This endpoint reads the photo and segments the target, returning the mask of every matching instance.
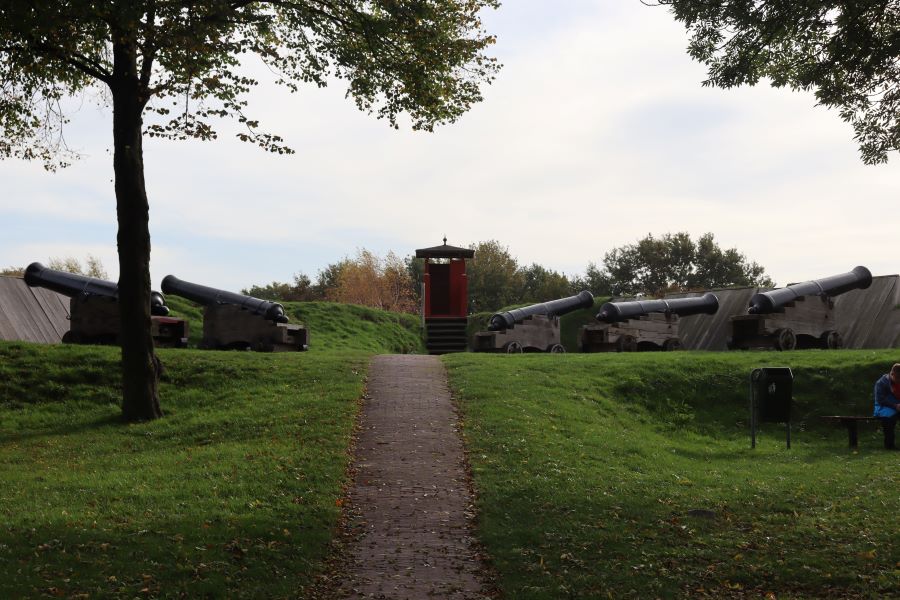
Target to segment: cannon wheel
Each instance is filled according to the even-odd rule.
[[[637,342],[633,336],[629,335],[620,336],[616,342],[616,348],[618,352],[633,352],[637,350]]]
[[[561,353],[565,353],[566,351],[565,347],[561,344],[553,344],[547,348],[547,352],[554,354]]]
[[[839,349],[843,348],[843,342],[841,334],[834,330],[829,330],[824,332],[823,332],[819,339],[821,343],[821,348],[826,349]]]
[[[504,345],[503,350],[508,354],[518,354],[523,352],[523,347],[519,342],[515,341],[511,341]]]
[[[673,351],[680,350],[681,346],[679,338],[670,338],[666,339],[663,345],[663,351]]]
[[[775,348],[780,351],[793,350],[796,348],[796,337],[793,331],[789,328],[782,328],[775,331],[774,338]]]

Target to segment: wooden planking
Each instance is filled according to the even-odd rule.
[[[202,345],[212,348],[226,347],[237,344],[250,346],[253,350],[274,351],[304,351],[308,349],[308,332],[304,326],[285,323],[276,323],[237,306],[224,304],[207,306],[204,310]]]
[[[7,288],[14,285],[13,278],[10,277],[0,276],[0,340],[14,340],[18,339],[13,320],[12,315],[13,308],[10,302],[5,302],[6,292]]]
[[[560,342],[559,318],[542,315],[533,315],[509,329],[498,331],[485,331],[477,332],[475,343],[477,348],[481,350],[501,350],[508,342],[517,342],[525,349],[535,349],[543,351]]]
[[[727,350],[727,342],[731,335],[731,317],[746,314],[750,299],[757,291],[757,287],[744,287],[720,290],[711,290],[717,297],[719,301],[719,309],[714,315],[701,314],[681,317],[679,323],[679,337],[682,347],[687,350],[699,350],[722,351]],[[688,293],[667,294],[666,298],[699,297],[707,291]]]
[[[626,336],[633,338],[635,344],[642,344],[651,343],[663,348],[667,340],[678,339],[678,317],[667,321],[661,313],[654,313],[649,316],[625,320],[611,324],[604,323],[588,324],[582,328],[578,347],[583,351],[592,352],[619,350],[617,343],[622,338]]]
[[[834,298],[834,328],[841,333],[845,348],[900,348],[900,309],[895,309],[900,302],[900,278],[896,275],[874,277],[871,286],[865,290],[852,290]],[[745,315],[751,298],[758,288],[747,287],[713,291],[719,299],[720,307],[716,315],[696,315],[681,318],[679,325],[679,337],[685,349],[700,350],[725,350],[731,333],[731,317]],[[669,294],[666,298],[690,297],[699,296],[706,292]]]
[[[23,280],[14,279],[8,281],[3,291],[2,303],[11,321],[13,334],[11,339],[44,343],[49,343],[52,338],[52,328],[45,322],[46,318],[43,311],[37,303],[33,294]]]
[[[54,330],[55,335],[61,339],[63,335],[69,331],[70,325],[70,299],[55,292],[42,288],[33,287],[28,289],[34,294],[36,300],[45,314],[47,321]]]
[[[61,336],[58,336],[56,329],[50,322],[47,314],[38,300],[34,290],[26,285],[22,290],[26,299],[28,312],[35,331],[39,332],[40,339],[35,341],[40,341],[46,343],[53,343],[61,341]]]
[[[874,277],[871,286],[864,290],[853,290],[835,298],[838,328],[844,340],[844,348],[881,348],[898,347],[900,331],[900,311],[894,310],[900,298],[900,283],[897,275]]]
[[[64,332],[68,330],[67,311],[57,305],[68,303],[68,299],[47,290],[34,290],[26,285],[23,279],[15,277],[0,277],[0,339],[26,341],[42,343],[59,343]]]
[[[836,307],[839,307],[838,329],[844,341],[845,347],[853,347],[858,348],[865,347],[877,324],[876,319],[878,313],[892,291],[893,283],[889,278],[875,277],[869,288],[862,290],[853,290],[835,298]]]
[[[900,348],[900,277],[894,277],[894,291],[893,298],[889,298],[888,303],[884,308],[885,314],[884,316],[885,326],[882,331],[882,336],[876,340],[880,345],[877,347],[885,347]]]
[[[817,339],[826,331],[832,331],[837,329],[834,315],[835,311],[818,297],[812,297],[803,297],[786,305],[784,312],[778,313],[751,315],[741,315],[732,317],[732,322],[740,320],[754,320],[760,322],[760,331],[770,335],[774,334],[778,329],[791,329],[795,335],[806,335]]]

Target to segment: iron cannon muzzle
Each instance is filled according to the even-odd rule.
[[[579,309],[592,307],[594,301],[592,293],[584,289],[577,295],[563,298],[497,313],[490,318],[488,326],[488,331],[499,331],[513,328],[515,324],[520,323],[529,316],[537,315],[560,316]]]
[[[855,289],[866,289],[872,284],[872,274],[865,266],[857,266],[849,272],[824,278],[791,285],[778,289],[758,293],[751,297],[747,314],[767,314],[780,311],[787,304],[803,296],[812,295],[827,297],[833,297]]]
[[[35,261],[27,267],[24,276],[26,284],[32,287],[42,287],[69,297],[84,296],[95,296],[111,298],[118,301],[118,284],[96,278],[50,269]],[[150,305],[151,314],[155,316],[165,316],[169,314],[169,310],[165,303],[165,298],[161,293],[151,290]]]
[[[170,311],[165,302],[165,298],[162,293],[155,291],[151,291],[150,306],[151,304],[151,314],[157,316],[167,316]]]
[[[614,323],[654,313],[674,314],[680,316],[688,316],[698,314],[714,314],[718,311],[719,305],[718,297],[710,291],[702,296],[696,297],[637,301],[609,302],[603,304],[596,316],[597,320],[608,323]]]
[[[205,306],[224,304],[232,305],[240,307],[264,318],[279,323],[287,323],[289,319],[284,312],[284,308],[281,304],[193,283],[181,280],[173,275],[167,275],[162,281],[161,285],[163,292],[177,295]]]

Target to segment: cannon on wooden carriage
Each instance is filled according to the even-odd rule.
[[[786,287],[757,293],[751,297],[746,315],[737,315],[731,318],[731,337],[728,344],[730,349],[750,349],[755,348],[785,350],[809,348],[836,349],[843,347],[843,341],[835,326],[834,303],[833,298],[851,290],[868,288],[872,282],[872,274],[865,266],[858,266],[849,272],[824,278],[791,285]]]
[[[70,298],[70,328],[61,340],[66,343],[93,343],[112,344],[117,343],[120,331],[120,316],[118,304],[118,284],[100,279],[51,269],[36,262],[27,267],[24,276],[26,284],[33,287],[42,287],[66,296]],[[151,291],[150,303],[151,321],[151,333],[156,346],[186,347],[188,338],[188,322],[183,319],[171,317],[163,295],[156,291]]]
[[[699,297],[669,299],[608,302],[602,305],[596,317],[600,323],[587,325],[582,328],[579,340],[580,349],[584,352],[659,350],[677,350],[681,346],[678,333],[678,322],[680,317],[701,314],[713,314],[718,311],[719,305],[717,296],[711,292]]]
[[[308,349],[308,330],[301,325],[289,324],[282,305],[277,303],[180,280],[171,274],[163,279],[161,287],[165,293],[180,296],[204,306],[203,336],[199,346],[210,349],[251,349],[259,351],[302,351]]]
[[[477,352],[505,352],[510,353],[533,352],[543,352],[560,353],[565,352],[565,347],[561,344],[559,317],[576,310],[593,307],[593,295],[585,290],[576,295],[497,313],[490,318],[487,331],[476,332],[473,339],[473,350]]]

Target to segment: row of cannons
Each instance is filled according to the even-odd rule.
[[[868,288],[873,280],[870,271],[861,265],[850,272],[754,294],[745,314],[731,317],[730,349],[771,348],[784,351],[799,348],[837,349],[844,345],[835,326],[833,298],[851,290]],[[307,350],[309,333],[303,326],[290,323],[281,304],[183,281],[170,274],[162,280],[162,292],[183,297],[204,307],[202,349],[251,349],[260,351]],[[720,303],[713,292],[698,297],[610,302],[603,304],[596,316],[597,323],[582,327],[578,346],[585,352],[657,350],[679,349],[678,320],[683,316],[716,314]],[[115,343],[119,335],[118,285],[112,282],[50,269],[33,262],[25,271],[26,284],[46,288],[70,298],[70,329],[62,341],[73,343]],[[560,316],[594,306],[593,294],[585,290],[576,295],[494,314],[489,321],[488,330],[476,333],[472,343],[474,351],[509,352],[566,352],[560,340]],[[150,300],[151,332],[158,347],[186,347],[188,338],[187,321],[170,316],[163,293],[152,291]]]
[[[834,297],[854,289],[866,289],[872,284],[872,275],[866,267],[858,266],[850,272],[758,293],[751,298],[745,314],[730,317],[731,334],[728,346],[732,349],[764,349],[791,350],[801,348],[839,349],[844,345],[835,325]],[[609,302],[602,305],[596,316],[597,323],[584,326],[580,332],[579,347],[582,352],[677,350],[681,346],[678,331],[679,318],[692,315],[713,315],[720,309],[716,294],[707,293],[699,297]],[[475,351],[516,353],[545,351],[553,353],[566,352],[560,340],[560,317],[576,310],[593,307],[594,300],[591,292],[583,291],[577,295],[495,314],[490,318],[487,330],[475,333],[472,346]]]
[[[290,323],[281,304],[180,280],[170,274],[162,280],[162,293],[152,290],[150,299],[151,333],[158,347],[186,347],[188,342],[188,323],[183,319],[170,316],[163,293],[180,296],[203,306],[203,336],[199,346],[208,349],[250,349],[260,351],[300,351],[308,349],[308,330],[302,326]],[[38,263],[33,263],[26,268],[24,278],[27,285],[46,288],[70,298],[70,329],[63,337],[64,343],[112,344],[118,341],[120,330],[117,284],[99,279],[50,269]]]

